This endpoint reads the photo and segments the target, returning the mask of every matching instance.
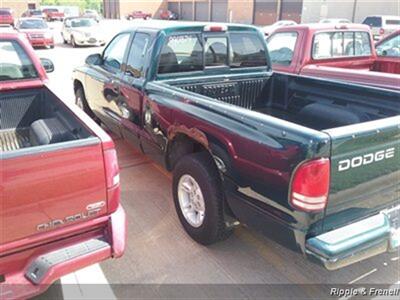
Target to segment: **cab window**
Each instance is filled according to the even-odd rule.
[[[324,59],[344,57],[361,56],[370,56],[372,52],[371,47],[369,34],[366,32],[326,32],[322,33],[317,33],[314,37],[312,53],[312,57],[315,59]]]
[[[186,34],[182,35],[176,35],[170,36],[164,45],[160,55],[158,70],[159,74],[183,72],[203,70],[203,48],[198,34]]]
[[[146,52],[147,52],[150,39],[150,35],[143,33],[137,33],[134,38],[132,43],[127,62],[126,72],[132,76],[138,78],[143,76],[143,72],[144,60]]]
[[[225,66],[229,65],[228,64],[228,49],[227,45],[228,43],[226,37],[220,37],[216,36],[214,37],[205,37],[205,67]]]
[[[0,81],[16,80],[20,80],[37,78],[38,74],[36,69],[31,60],[25,51],[18,42],[12,41],[2,40],[0,43]]]
[[[272,63],[287,66],[291,64],[295,47],[297,41],[298,35],[296,32],[285,32],[281,33],[277,33],[272,35],[268,40],[267,45]]]
[[[124,33],[115,37],[110,43],[104,51],[103,56],[103,65],[108,68],[112,70],[116,71],[120,70],[123,60],[126,48],[128,47],[129,37],[130,39],[130,34],[128,33]]]
[[[261,39],[255,34],[249,34],[245,35],[241,33],[231,33],[230,36],[231,49],[230,66],[231,68],[252,67],[261,67],[267,65],[265,49]]]

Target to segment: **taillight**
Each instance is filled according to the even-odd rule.
[[[116,150],[113,148],[104,151],[104,157],[106,176],[107,192],[108,212],[110,213],[116,211],[118,207],[120,198],[120,182],[119,169]]]
[[[383,35],[385,32],[386,31],[382,28],[380,28],[379,33],[381,35]]]
[[[305,162],[300,165],[294,174],[291,185],[290,202],[293,207],[300,210],[309,212],[320,211],[325,209],[327,203],[330,183],[330,161],[326,157]]]

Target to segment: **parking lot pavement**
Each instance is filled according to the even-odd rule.
[[[126,298],[124,291],[129,287],[116,284],[268,284],[305,284],[301,288],[305,290],[311,289],[323,292],[323,286],[311,286],[306,284],[379,284],[392,285],[400,280],[400,253],[384,254],[336,271],[330,272],[304,259],[302,255],[291,251],[249,229],[242,225],[235,229],[234,234],[226,241],[207,247],[197,244],[188,237],[179,223],[174,207],[171,192],[171,175],[153,163],[146,157],[122,140],[115,140],[120,164],[122,189],[121,200],[127,214],[128,222],[128,237],[125,255],[119,259],[106,261],[87,270],[79,271],[63,279],[37,299],[77,299],[80,292],[83,300],[86,294],[84,288],[68,292],[67,285],[73,277],[77,284],[94,283],[108,283],[114,298]],[[61,94],[72,101],[71,73],[73,66],[81,64],[87,55],[101,50],[97,48],[79,48],[75,49],[57,44],[54,50],[39,50],[40,55],[45,53],[54,61],[57,71],[52,74],[51,79]]]

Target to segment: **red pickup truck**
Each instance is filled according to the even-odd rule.
[[[64,12],[62,12],[55,8],[46,8],[48,9],[43,9],[43,12],[46,16],[46,20],[49,21],[60,20],[61,22],[64,18],[65,17]]]
[[[120,196],[119,169],[113,141],[101,128],[76,106],[62,101],[46,86],[47,79],[44,67],[50,72],[54,67],[50,61],[43,59],[39,60],[25,38],[15,33],[3,33],[0,38],[0,183],[0,299],[26,299],[42,292],[54,281],[68,273],[112,257],[121,257],[125,248],[125,230],[126,226],[125,213],[119,202]]]
[[[327,78],[363,84],[392,89],[400,89],[400,57],[381,56],[376,53],[369,27],[365,25],[355,24],[303,24],[278,28],[268,39],[268,47],[274,71],[290,73],[322,78]]]

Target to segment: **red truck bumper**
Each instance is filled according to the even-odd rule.
[[[5,281],[0,283],[0,299],[26,299],[42,293],[56,280],[65,275],[112,257],[115,258],[122,256],[125,248],[126,232],[126,218],[124,209],[120,205],[116,212],[110,215],[106,227],[89,234],[85,234],[84,239],[80,235],[70,238],[66,241],[57,242],[50,246],[48,245],[41,246],[36,249],[26,250],[32,254],[25,265],[10,274],[3,274]],[[18,254],[12,255],[8,258],[11,260],[18,260]]]

